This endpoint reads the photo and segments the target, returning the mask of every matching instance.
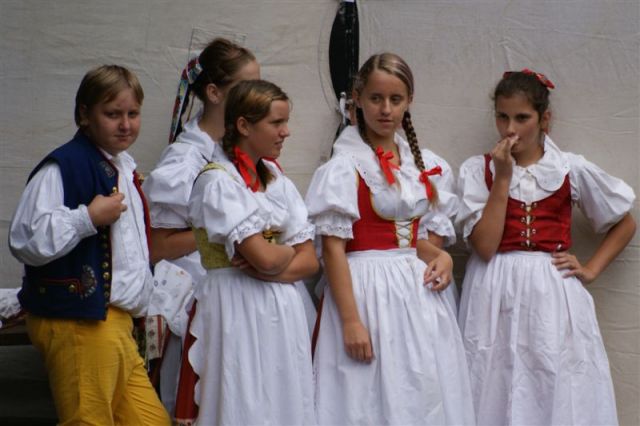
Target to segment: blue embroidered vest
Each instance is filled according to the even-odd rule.
[[[22,288],[18,295],[21,304],[27,312],[46,317],[88,319],[106,319],[106,309],[109,304],[111,283],[111,247],[109,226],[100,226],[96,235],[87,237],[80,241],[74,249],[66,255],[41,266],[32,266],[26,265]],[[118,171],[110,162],[81,132],[77,132],[72,140],[52,152],[39,163],[29,177],[29,181],[46,162],[55,161],[59,166],[62,177],[64,192],[64,205],[71,209],[75,209],[81,204],[88,206],[95,196],[99,194],[106,196],[118,190]]]

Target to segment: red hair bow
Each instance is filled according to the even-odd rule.
[[[236,167],[240,173],[247,187],[251,189],[254,193],[258,190],[259,186],[259,181],[257,173],[256,167],[251,158],[244,152],[236,146],[234,148],[234,156],[233,163]],[[250,172],[253,172],[254,179]]]
[[[390,162],[394,158],[394,154],[390,151],[386,152],[380,147],[375,148],[375,153],[379,161],[380,165],[388,183],[391,185],[395,182],[395,178],[392,172],[393,169],[398,169],[400,167]]]
[[[428,176],[438,175],[442,175],[442,168],[439,166],[437,166],[428,170],[423,170],[420,174],[419,180],[425,185],[427,198],[430,202],[432,200],[434,195],[433,190],[432,184]]]
[[[536,78],[541,84],[549,89],[553,89],[556,87],[555,86],[544,74],[535,72],[527,68],[525,68],[520,72],[527,75],[532,75],[536,77]],[[514,73],[513,71],[508,71],[503,74],[503,78],[505,78]]]

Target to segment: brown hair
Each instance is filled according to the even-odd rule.
[[[247,80],[240,82],[229,91],[225,108],[225,133],[222,140],[222,147],[229,158],[233,160],[235,156],[233,148],[237,145],[241,137],[237,127],[237,122],[240,117],[245,118],[249,123],[254,124],[265,118],[269,114],[272,102],[277,101],[285,101],[290,102],[286,93],[279,86],[264,80]],[[268,168],[259,160],[256,167],[260,181],[266,187],[268,183],[273,177]]]
[[[214,38],[205,48],[200,54],[198,58],[202,71],[191,87],[196,96],[203,102],[206,97],[205,93],[207,84],[214,84],[219,87],[223,87],[233,82],[234,76],[243,66],[252,61],[256,60],[254,55],[247,49],[224,38]]]
[[[525,96],[533,108],[539,115],[538,119],[541,120],[543,115],[548,109],[550,104],[549,99],[550,91],[539,79],[534,72],[506,72],[503,77],[496,86],[492,98],[495,107],[495,103],[498,97],[509,98],[517,94]]]
[[[380,70],[385,72],[398,78],[403,82],[407,89],[409,97],[412,97],[414,93],[414,81],[412,71],[406,62],[399,56],[392,53],[386,52],[371,56],[361,67],[356,75],[353,86],[353,90],[360,95],[367,83],[369,77],[373,71]],[[415,130],[413,126],[410,113],[406,110],[402,122],[402,126],[405,133],[414,159],[414,163],[420,172],[425,171],[425,165],[420,150],[419,144]],[[366,143],[370,144],[366,136],[366,126],[362,109],[358,107],[356,109],[356,119],[358,128],[361,136]],[[434,184],[431,183],[434,193],[433,202],[437,202],[437,190]]]
[[[144,92],[136,75],[131,71],[119,65],[102,65],[87,72],[83,78],[76,94],[74,114],[75,123],[79,128],[83,127],[80,110],[82,106],[89,110],[99,103],[112,101],[123,90],[128,89],[132,89],[138,103],[142,105],[144,97]]]

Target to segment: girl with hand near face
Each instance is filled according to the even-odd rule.
[[[319,424],[474,424],[466,361],[453,307],[443,292],[451,280],[452,261],[449,255],[427,239],[436,220],[450,221],[438,208],[438,197],[445,207],[456,196],[434,186],[434,176],[450,169],[442,159],[427,150],[420,150],[408,110],[413,98],[413,77],[408,65],[396,54],[384,53],[370,57],[357,74],[354,86],[357,126],[347,127],[335,142],[332,158],[314,173],[306,198],[311,217],[322,240],[322,253],[327,281],[314,356],[314,369],[316,377],[316,405]],[[409,141],[396,132],[401,126]]]
[[[561,151],[547,134],[550,119],[549,92],[554,86],[544,75],[526,70],[505,73],[494,92],[496,126],[501,138],[488,154],[472,157],[461,165],[459,180],[462,202],[458,217],[465,239],[473,250],[464,280],[459,320],[468,357],[476,415],[479,424],[608,424],[617,424],[616,408],[608,362],[590,295],[584,286],[594,280],[625,247],[635,233],[635,222],[629,213],[635,197],[631,188],[581,156]],[[571,205],[577,205],[585,214],[597,232],[605,233],[605,237],[590,259],[583,263],[571,254]]]
[[[294,283],[315,273],[318,267],[313,246],[314,227],[307,219],[307,210],[293,183],[284,175],[275,160],[280,154],[284,141],[289,135],[288,125],[290,104],[287,95],[274,84],[259,80],[238,82],[227,95],[222,154],[196,178],[189,202],[188,219],[192,225],[202,264],[207,271],[205,279],[195,289],[196,307],[190,322],[189,333],[194,340],[188,351],[188,361],[198,377],[195,387],[195,402],[198,406],[197,424],[315,424],[311,364],[310,341],[302,298]]]

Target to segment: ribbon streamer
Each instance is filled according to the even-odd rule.
[[[431,181],[430,182],[429,176],[438,175],[442,175],[442,169],[439,165],[431,169],[422,171],[419,178],[421,182],[425,185],[427,198],[430,202],[433,199],[434,193]]]
[[[390,185],[395,183],[395,178],[392,172],[393,169],[398,169],[400,167],[390,162],[394,158],[394,154],[390,151],[386,152],[380,147],[375,148],[375,153],[378,159],[383,172],[387,181]]]
[[[236,167],[240,173],[245,183],[248,188],[255,192],[259,189],[259,181],[257,173],[256,167],[251,158],[244,152],[236,146],[234,148],[234,157],[233,162]]]

